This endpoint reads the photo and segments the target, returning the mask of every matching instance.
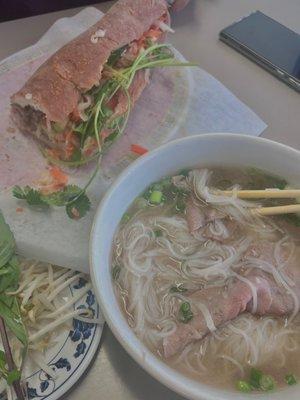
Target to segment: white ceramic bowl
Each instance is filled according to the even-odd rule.
[[[199,381],[189,379],[169,367],[150,352],[140,341],[129,327],[119,307],[114,294],[110,268],[110,260],[112,240],[116,229],[123,214],[132,202],[148,185],[166,175],[171,174],[185,167],[222,165],[253,166],[264,169],[281,176],[294,183],[300,183],[300,152],[281,144],[260,138],[234,134],[208,134],[185,138],[171,142],[140,158],[121,174],[104,197],[97,211],[92,229],[90,243],[90,268],[96,294],[107,322],[116,337],[131,356],[148,372],[158,380],[173,390],[190,399],[199,400],[237,400],[264,399],[281,400],[285,398],[291,400],[298,400],[300,396],[300,385],[286,388],[271,394],[264,394],[248,395],[230,391],[223,391],[203,384]]]

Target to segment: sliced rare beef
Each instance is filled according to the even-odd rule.
[[[244,273],[241,279],[246,278],[246,280],[235,279],[226,286],[221,288],[216,287],[204,289],[194,293],[189,296],[192,304],[195,304],[194,309],[194,318],[188,323],[179,323],[176,331],[164,339],[163,344],[163,349],[165,357],[171,357],[190,343],[196,340],[200,340],[210,332],[236,317],[246,311],[250,312],[256,315],[288,316],[294,313],[300,301],[300,270],[299,261],[296,254],[280,269],[281,274],[274,275],[270,272],[266,272],[256,268],[252,268],[249,273]],[[252,246],[250,250],[245,256],[244,262],[254,257],[262,262],[274,265],[274,246],[270,243],[262,242]],[[281,279],[284,274],[285,280]],[[284,253],[281,258],[284,259]],[[290,282],[289,286],[286,281]]]
[[[236,230],[238,228],[238,224],[223,213],[215,208],[211,207],[208,205],[199,206],[193,198],[190,198],[187,203],[186,212],[186,218],[189,230],[191,234],[195,235],[195,234],[199,235],[200,234],[203,238],[210,239],[222,242],[230,238]]]

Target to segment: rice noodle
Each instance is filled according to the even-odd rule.
[[[205,319],[206,323],[207,326],[210,332],[212,332],[216,330],[216,328],[214,322],[210,313],[207,307],[203,304],[199,302],[197,302],[197,308],[199,308]]]
[[[195,366],[193,374],[205,378],[212,368],[214,372],[214,382],[222,384],[233,374],[228,366],[233,365],[240,371],[240,378],[244,375],[246,366],[250,365],[264,369],[269,365],[271,358],[277,365],[282,367],[285,363],[286,355],[299,352],[300,346],[298,338],[300,334],[299,318],[294,324],[292,329],[286,329],[282,321],[269,317],[257,318],[247,314],[239,317],[216,332],[208,336],[201,342],[201,346],[196,342],[186,347],[185,350],[174,359],[174,365],[181,365],[181,370],[185,370],[185,365],[184,360],[189,360],[188,370],[191,371],[190,366],[199,359],[201,360],[202,368]],[[224,364],[220,364],[217,360],[221,358],[224,360]]]
[[[242,377],[244,377],[245,374],[243,366],[236,360],[233,358],[227,355],[220,355],[222,356],[218,356],[218,358],[222,358],[221,359],[229,361],[237,367],[240,372]]]
[[[162,357],[162,345],[163,339],[175,333],[178,326],[178,312],[183,301],[190,303],[194,315],[202,314],[206,325],[210,333],[203,338],[203,334],[197,331],[193,324],[189,325],[190,333],[195,341],[189,344],[170,360],[171,365],[195,377],[208,378],[213,369],[216,381],[224,383],[233,377],[242,376],[249,372],[249,366],[265,367],[274,358],[276,367],[284,366],[288,357],[293,353],[300,354],[299,300],[295,291],[295,282],[286,267],[294,260],[297,249],[295,242],[288,233],[272,220],[253,216],[250,211],[254,207],[258,207],[259,203],[240,199],[235,196],[222,196],[213,188],[208,185],[213,173],[206,169],[189,171],[188,176],[179,175],[172,178],[173,185],[192,196],[193,203],[209,214],[209,225],[205,226],[206,232],[199,230],[191,234],[185,214],[175,214],[167,204],[154,207],[145,206],[134,214],[128,222],[121,225],[115,236],[112,260],[113,265],[122,266],[115,286],[117,294],[129,324],[138,337],[154,352]],[[253,315],[260,309],[258,289],[251,278],[256,270],[273,277],[279,288],[284,288],[293,300],[293,311],[288,321],[288,328],[284,319],[267,316],[258,318],[246,312],[216,330],[217,323],[212,316],[211,311],[204,302],[197,302],[197,296],[192,295],[204,288],[222,287],[237,279],[248,285],[251,291],[252,311]],[[251,254],[264,241],[271,244],[271,254]],[[233,220],[238,226],[237,232],[231,233],[227,224],[227,220]],[[232,187],[233,192],[241,188],[236,185]],[[212,234],[211,239],[204,238],[205,234]],[[154,235],[157,230],[162,231],[158,236]],[[176,288],[182,288],[182,291],[176,292]]]

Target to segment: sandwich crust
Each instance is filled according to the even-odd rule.
[[[154,22],[167,12],[167,4],[165,0],[119,0],[100,21],[59,50],[41,66],[17,93],[13,95],[11,99],[12,103],[24,107],[29,106],[44,113],[49,121],[65,123],[72,111],[76,108],[81,94],[98,85],[100,81],[103,66],[113,51],[141,37],[143,33],[149,29]]]

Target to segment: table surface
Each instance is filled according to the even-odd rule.
[[[242,16],[258,9],[292,29],[300,34],[300,0],[192,0],[189,6],[182,12],[173,16],[173,27],[176,31],[169,39],[187,59],[197,62],[200,66],[218,79],[260,116],[268,125],[262,136],[287,144],[300,149],[300,95],[268,73],[218,40],[219,31]],[[103,334],[101,348],[87,374],[69,394],[64,397],[65,400],[79,400],[85,398],[108,400],[153,400],[182,400],[182,398],[155,381],[132,360],[115,339],[110,330],[106,327]],[[81,8],[77,8],[0,24],[0,60],[34,43],[59,18],[76,14]],[[113,2],[96,5],[101,11],[106,11]]]

